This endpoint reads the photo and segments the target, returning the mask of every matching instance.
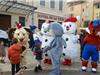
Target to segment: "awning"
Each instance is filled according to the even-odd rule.
[[[4,0],[0,0],[0,12],[9,12],[14,13],[25,14],[29,14],[35,12],[33,11],[37,9],[37,8],[33,6],[26,4],[20,3],[16,1]]]
[[[70,6],[72,6],[84,3],[86,1],[84,0],[73,0],[66,3]]]

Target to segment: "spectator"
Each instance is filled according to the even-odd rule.
[[[15,37],[12,41],[12,45],[8,48],[8,57],[10,61],[11,65],[12,75],[16,75],[14,74],[17,73],[20,69],[20,61],[22,49],[22,45],[20,44],[16,38]]]
[[[2,40],[0,40],[0,61],[1,63],[5,63],[5,59],[4,61],[6,54],[4,45],[4,41]]]
[[[82,54],[84,46],[84,45],[83,41],[84,37],[89,33],[84,30],[81,30],[79,41],[80,41],[80,51],[81,49],[80,54],[80,59],[82,59]]]

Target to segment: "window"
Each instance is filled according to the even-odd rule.
[[[40,5],[45,6],[45,0],[40,0]]]
[[[50,0],[50,6],[51,8],[55,8],[55,0]]]
[[[63,23],[61,22],[57,22],[61,24]]]
[[[25,26],[25,17],[21,17],[20,15],[19,20],[19,22],[23,25],[21,26]]]
[[[85,21],[84,23],[84,27],[88,27],[89,23],[89,21]]]
[[[100,19],[100,11],[98,14],[98,18]]]
[[[38,22],[38,28],[41,29],[42,24],[46,21],[42,19],[39,19]]]
[[[75,15],[73,14],[69,14],[70,17],[73,17]]]
[[[63,8],[63,0],[59,0],[59,10],[62,10]]]
[[[96,4],[96,8],[100,8],[100,4]]]
[[[73,5],[71,8],[70,6],[70,11],[73,11],[74,9]]]

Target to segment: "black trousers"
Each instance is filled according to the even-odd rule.
[[[16,75],[14,74],[17,73],[20,69],[20,64],[11,64],[12,75]]]

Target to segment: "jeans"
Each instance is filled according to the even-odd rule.
[[[20,69],[20,64],[11,64],[12,75],[16,75],[14,74],[17,73]]]

